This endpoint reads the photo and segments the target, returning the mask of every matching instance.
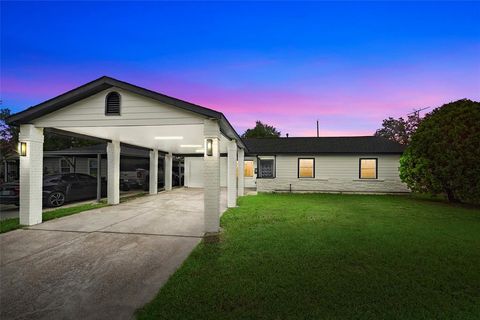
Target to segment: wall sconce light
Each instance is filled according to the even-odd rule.
[[[207,139],[206,142],[206,152],[207,156],[212,156],[213,154],[213,140],[211,139]]]
[[[18,152],[20,156],[26,156],[27,154],[27,143],[25,142],[19,142],[18,148]]]

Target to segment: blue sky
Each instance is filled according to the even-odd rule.
[[[2,57],[1,94],[3,105],[17,112],[103,75],[107,75],[224,112],[240,133],[258,119],[275,125],[284,133],[300,136],[314,135],[316,118],[320,120],[322,135],[372,134],[385,117],[405,115],[416,107],[433,107],[461,98],[480,99],[480,3],[472,2],[304,2],[250,2],[246,3],[158,2],[1,2]]]

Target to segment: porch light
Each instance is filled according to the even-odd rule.
[[[206,150],[207,156],[212,156],[213,154],[213,140],[211,139],[207,139],[206,142]]]
[[[182,140],[183,138],[183,136],[157,136],[153,139],[158,140]]]
[[[25,142],[19,142],[18,147],[18,152],[20,156],[26,156],[27,154],[27,143]]]

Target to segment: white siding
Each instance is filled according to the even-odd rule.
[[[203,118],[191,112],[136,94],[116,88],[111,88],[81,100],[57,111],[51,113],[34,121],[36,126],[41,127],[67,127],[72,126],[77,127],[88,126],[124,126],[143,125],[147,126],[158,125],[193,124],[203,124]],[[105,116],[105,96],[112,91],[117,91],[121,96],[121,116]]]
[[[44,174],[60,173],[60,157],[46,157],[43,162]],[[96,158],[77,157],[75,160],[75,172],[80,173],[89,174],[89,165],[88,163],[89,159],[96,160]],[[101,168],[101,173],[102,177],[106,177],[107,171],[107,163],[106,159],[102,159]],[[72,171],[73,173],[73,168]]]
[[[185,187],[200,188],[204,187],[204,161],[203,157],[185,157],[185,182],[184,180]],[[227,187],[227,157],[220,157],[220,187]]]
[[[55,158],[45,157],[43,161],[43,173],[46,174],[59,173],[60,171],[59,158]]]
[[[280,155],[276,157],[276,178],[272,179],[257,179],[257,190],[262,192],[285,191],[312,192],[367,192],[381,193],[396,192],[409,192],[408,188],[400,181],[398,169],[400,155],[336,155],[314,156],[288,156]],[[378,179],[372,180],[365,180],[359,179],[359,158],[378,158]],[[315,178],[298,178],[298,158],[315,158]]]

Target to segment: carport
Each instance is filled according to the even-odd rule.
[[[24,225],[33,225],[42,223],[43,129],[53,130],[66,134],[86,136],[107,141],[107,183],[108,204],[115,205],[119,203],[120,185],[120,152],[122,144],[148,149],[150,154],[150,194],[157,194],[158,166],[158,155],[163,152],[165,159],[165,188],[167,192],[172,189],[172,159],[173,155],[186,156],[194,156],[203,155],[204,174],[203,203],[203,232],[216,234],[219,230],[220,204],[220,156],[227,156],[227,207],[235,207],[237,197],[244,194],[244,172],[243,167],[245,146],[234,129],[222,113],[108,77],[103,77],[14,115],[8,119],[9,123],[20,127],[19,143],[20,165],[20,223]]]

